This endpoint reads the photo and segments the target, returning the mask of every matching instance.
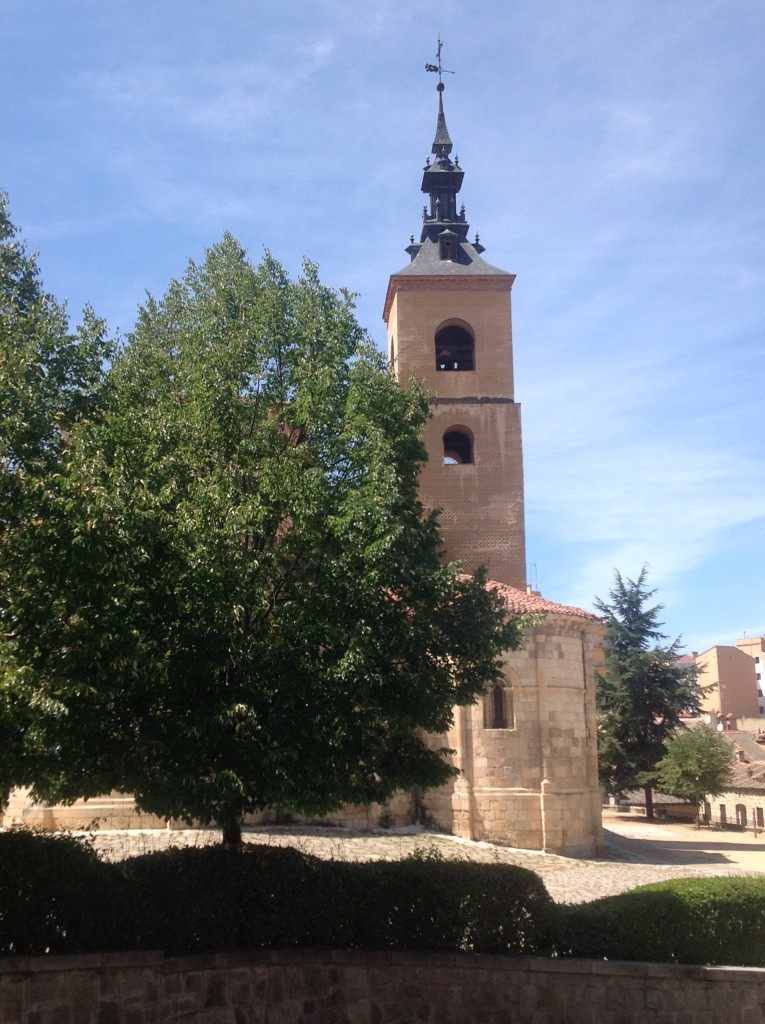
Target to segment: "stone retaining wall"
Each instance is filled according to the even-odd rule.
[[[712,1024],[761,1024],[765,1016],[765,970],[487,956],[311,950],[212,954],[167,958],[161,953],[121,953],[58,957],[13,957],[0,960],[0,1024],[395,1024],[418,1021],[433,1024]]]

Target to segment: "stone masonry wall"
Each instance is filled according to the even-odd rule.
[[[602,1024],[760,1024],[765,1017],[765,970],[530,958],[508,958],[462,954],[413,954],[348,951],[262,951],[166,958],[160,953],[95,954],[76,957],[19,957],[0,960],[0,1024],[288,1024],[402,1024],[416,1021],[430,1024]]]
[[[433,746],[448,746],[455,752],[451,760],[462,773],[459,779],[422,795],[424,813],[437,825],[461,837],[579,857],[596,856],[602,843],[601,796],[597,781],[597,751],[595,709],[595,652],[600,636],[600,624],[590,619],[549,615],[527,631],[523,649],[506,653],[504,671],[508,718],[505,728],[491,728],[485,702],[471,707],[456,709],[454,727],[446,737],[433,737]]]

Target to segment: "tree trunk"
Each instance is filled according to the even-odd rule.
[[[241,845],[242,841],[242,835],[241,820],[236,818],[221,822],[222,836],[222,845],[234,847]]]
[[[646,814],[646,819],[650,821],[654,821],[653,792],[653,788],[651,784],[646,784],[644,787]]]

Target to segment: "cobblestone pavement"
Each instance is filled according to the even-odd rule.
[[[765,876],[765,841],[749,835],[700,833],[685,825],[653,825],[639,821],[604,821],[605,852],[598,860],[583,860],[474,842],[432,832],[401,830],[366,832],[304,826],[251,828],[245,834],[246,842],[290,846],[320,857],[355,861],[400,859],[417,851],[439,853],[445,857],[489,863],[509,863],[529,868],[540,876],[555,901],[576,903],[623,892],[643,884],[674,878],[756,874]],[[168,830],[101,832],[95,834],[94,845],[105,859],[114,860],[171,846],[205,845],[221,841],[218,830]]]

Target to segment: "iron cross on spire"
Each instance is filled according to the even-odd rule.
[[[439,91],[441,91],[443,87],[442,82],[442,73],[456,73],[451,70],[444,69],[441,62],[441,56],[443,44],[439,34],[438,39],[436,59],[437,57],[437,64],[432,64],[426,63],[425,67],[425,71],[437,73],[439,77]]]

